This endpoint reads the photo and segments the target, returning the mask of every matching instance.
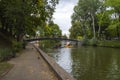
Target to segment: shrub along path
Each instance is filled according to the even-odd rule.
[[[4,80],[58,80],[54,73],[52,72],[48,65],[39,54],[34,48],[31,44],[28,44],[27,48],[23,51],[23,54],[19,57],[13,59],[8,62],[15,65],[8,73],[9,74],[7,74],[1,79]]]

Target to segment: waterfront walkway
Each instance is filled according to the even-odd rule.
[[[1,79],[4,80],[58,80],[58,79],[54,73],[49,67],[49,66],[39,54],[34,47],[30,44],[29,43],[27,47],[22,53],[22,55],[9,61],[9,63],[14,64],[14,67]]]

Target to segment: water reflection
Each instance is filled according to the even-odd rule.
[[[60,48],[62,49],[57,49],[57,51],[55,51],[53,56],[59,65],[64,68],[67,72],[71,73],[72,69],[72,65],[71,52],[71,48]]]
[[[55,58],[56,62],[61,66],[67,71],[73,75],[76,79],[77,80],[120,80],[120,50],[118,49],[109,48],[95,47],[82,47],[78,48],[74,48],[70,49],[71,48],[65,48],[54,50],[53,51],[51,55]]]

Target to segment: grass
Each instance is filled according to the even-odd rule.
[[[98,40],[96,41],[92,40],[88,40],[87,42],[86,40],[86,45],[89,46],[94,46],[107,47],[116,48],[120,48],[120,41],[118,40],[101,40],[103,41]]]
[[[13,54],[11,50],[12,49],[6,48],[2,49],[0,49],[0,61],[4,61],[8,60],[13,57]]]
[[[98,41],[97,47],[98,46],[107,47],[120,48],[120,41]]]
[[[13,65],[6,62],[0,62],[0,78],[6,73],[13,67]]]

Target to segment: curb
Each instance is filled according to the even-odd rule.
[[[55,73],[59,80],[75,80],[73,77],[62,68],[50,57],[44,52],[39,48],[37,46],[33,45],[34,47],[39,53],[47,63],[54,72]]]

